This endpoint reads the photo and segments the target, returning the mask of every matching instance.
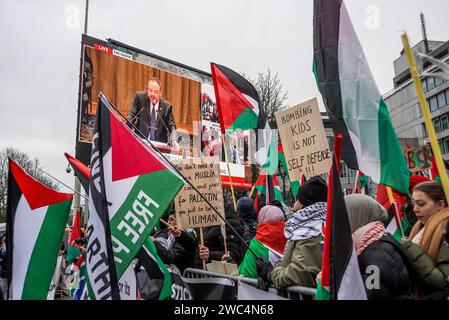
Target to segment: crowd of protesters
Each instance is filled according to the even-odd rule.
[[[327,198],[327,183],[320,177],[316,176],[309,179],[301,186],[295,202],[287,213],[279,201],[266,204],[257,213],[252,199],[245,197],[238,199],[236,212],[231,202],[225,204],[226,218],[238,235],[227,226],[225,239],[220,226],[204,228],[204,243],[200,245],[199,230],[188,229],[180,230],[176,228],[176,218],[172,212],[168,216],[170,227],[155,234],[154,238],[159,255],[165,263],[176,265],[181,271],[188,267],[203,268],[203,262],[208,263],[214,260],[224,260],[238,265],[239,274],[246,277],[257,279],[259,289],[276,288],[281,290],[291,286],[301,286],[315,288],[321,275],[323,242],[323,228],[326,220]],[[445,239],[445,234],[449,217],[449,210],[441,183],[421,178],[411,179],[411,197],[405,201],[402,210],[404,217],[412,227],[404,230],[406,235],[399,242],[386,229],[388,223],[391,219],[386,209],[372,197],[361,194],[346,195],[344,199],[347,210],[353,242],[368,300],[381,299],[385,300],[402,299],[445,299],[449,294],[449,246]],[[369,286],[372,265],[378,268],[378,286]],[[269,257],[260,253],[261,245],[270,249]],[[229,250],[225,253],[225,241]]]
[[[225,217],[231,227],[214,226],[203,228],[203,240],[201,244],[199,229],[178,229],[173,209],[161,218],[169,222],[167,227],[162,224],[151,236],[159,256],[165,264],[177,266],[181,273],[187,268],[203,269],[204,265],[212,261],[224,261],[238,265],[239,274],[246,277],[257,279],[259,289],[266,290],[270,287],[282,290],[290,286],[316,287],[321,275],[323,242],[323,229],[326,219],[328,185],[320,176],[309,178],[300,188],[295,202],[290,209],[278,201],[265,204],[257,213],[252,198],[243,197],[238,200],[236,210],[231,202],[225,203]],[[390,217],[385,207],[370,196],[359,194],[346,195],[344,199],[348,215],[353,242],[368,300],[419,299],[447,299],[449,295],[449,248],[446,231],[449,218],[449,209],[441,183],[420,177],[411,179],[410,186],[411,198],[407,199],[401,209],[411,228],[404,229],[404,236],[399,242],[386,229]],[[0,239],[0,299],[5,299],[8,273],[6,238],[4,234]],[[67,245],[78,248],[78,257],[85,254],[87,239],[83,236]],[[378,268],[378,286],[367,285],[372,265]],[[70,258],[71,254],[62,245],[60,253]]]

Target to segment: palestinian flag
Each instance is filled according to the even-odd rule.
[[[258,225],[256,235],[250,242],[250,249],[256,254],[257,258],[264,258],[273,265],[281,259],[283,255],[285,245],[287,240],[284,235],[285,221],[276,221],[274,222],[269,222]],[[238,269],[240,275],[251,278],[258,278],[256,263],[256,258],[250,250],[247,250],[243,260]]]
[[[272,131],[270,127],[265,114],[261,109],[262,105],[257,91],[252,84],[236,72],[224,66],[213,63],[211,63],[212,76],[221,130],[222,134],[239,130],[257,129],[257,151],[255,154],[255,158],[259,165],[271,175],[275,173],[278,162],[276,149],[277,145],[277,131]]]
[[[73,157],[67,153],[63,153],[69,162],[74,171],[76,176],[79,180],[86,194],[88,194],[89,190],[90,170],[86,165],[79,160]]]
[[[341,153],[341,135],[335,135],[333,166],[330,172],[328,185],[327,209],[322,266],[322,276],[321,281],[318,285],[317,292],[315,299],[320,300],[366,300],[366,293],[360,272],[357,258],[352,240],[349,221],[346,209],[339,176],[339,168]]]
[[[213,63],[211,63],[212,76],[221,129],[222,133],[240,130],[245,130],[257,128],[259,121],[260,99],[257,91],[252,84],[243,77],[234,71],[224,66]]]
[[[404,194],[408,194],[409,174],[407,163],[404,157],[390,118],[387,107],[376,85],[361,47],[345,6],[342,0],[314,0],[314,71],[325,106],[332,124],[334,133],[339,133],[343,135],[343,143],[342,158],[349,168],[356,170],[360,170],[367,175],[376,183],[387,185]]]
[[[72,231],[70,237],[68,241],[68,248],[67,252],[66,259],[70,264],[76,261],[79,257],[81,253],[77,246],[72,242],[76,239],[80,238],[82,235],[82,233],[80,225],[80,214],[78,210],[77,212],[73,222]]]
[[[255,183],[255,188],[257,192],[261,195],[266,197],[267,195],[267,188],[268,190],[273,189],[268,194],[268,195],[272,194],[273,195],[274,193],[274,199],[272,195],[269,202],[274,200],[278,200],[284,202],[285,202],[283,198],[282,193],[280,189],[278,181],[276,176],[268,176],[271,178],[267,179],[267,172],[263,169],[257,180]],[[269,184],[267,183],[272,182]],[[271,188],[269,187],[272,186]]]
[[[85,260],[85,256],[80,256],[71,267],[72,274],[71,277],[71,295],[73,300],[84,300],[87,293],[87,270]]]
[[[441,178],[439,173],[434,155],[432,155],[432,167],[430,171],[431,179],[432,180],[437,181],[441,183]],[[447,161],[443,159],[446,171],[446,175],[447,173],[448,175],[449,165]]]
[[[168,206],[183,185],[183,180],[169,166],[166,159],[150,148],[142,141],[115,115],[109,102],[104,95],[100,95],[97,112],[91,160],[91,178],[89,188],[89,218],[87,232],[88,236],[87,255],[87,264],[88,276],[92,291],[88,295],[93,299],[119,299],[119,295],[117,279],[121,277],[131,261],[136,255]]]
[[[399,241],[403,238],[404,234],[405,231],[410,228],[410,226],[407,221],[404,217],[402,213],[398,210],[398,206],[396,202],[392,204],[388,210],[388,220],[386,224],[386,231],[390,233],[397,241]]]
[[[369,195],[368,188],[368,177],[365,175],[359,170],[357,172],[355,185],[354,189],[354,193]]]
[[[43,185],[30,176],[12,160],[9,159],[8,195],[7,204],[7,241],[9,268],[8,286],[9,290],[9,299],[18,300],[46,300],[55,269],[56,263],[71,205],[73,196],[55,191]]]
[[[282,144],[278,144],[278,156],[281,163],[285,172],[286,172],[289,178],[290,182],[290,188],[293,195],[293,198],[296,199],[299,189],[303,182],[297,181],[292,181],[289,175],[288,169],[284,152]],[[304,176],[303,174],[302,178],[303,180]]]
[[[387,192],[387,187],[383,185],[378,185],[377,192],[377,196],[376,200],[387,210],[388,214],[388,219],[386,223],[386,231],[393,235],[398,241],[402,238],[402,234],[410,227],[407,221],[401,211],[399,210],[407,200],[407,196],[401,194],[392,189],[393,203],[390,199]]]
[[[168,298],[172,295],[172,281],[170,273],[165,265],[158,255],[156,247],[150,237],[148,237],[144,244],[137,254],[137,258],[139,259],[152,282],[154,285],[158,286],[159,294],[159,300],[164,300]]]

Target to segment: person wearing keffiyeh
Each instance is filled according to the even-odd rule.
[[[322,234],[322,227],[325,222],[326,214],[327,186],[325,181],[320,176],[315,176],[306,181],[301,187],[297,196],[297,202],[294,206],[297,210],[287,222],[284,230],[284,234],[288,241],[284,253],[283,258],[273,267],[267,261],[256,260],[259,276],[264,279],[278,289],[282,289],[289,286],[295,286],[316,287],[315,277],[320,272],[322,255],[320,245]]]

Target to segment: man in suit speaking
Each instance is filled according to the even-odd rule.
[[[127,117],[128,120],[136,125],[139,130],[152,141],[156,141],[170,144],[176,131],[176,127],[172,111],[172,107],[170,103],[161,97],[162,92],[160,80],[156,78],[151,78],[148,82],[147,92],[137,92],[133,99],[131,107]]]

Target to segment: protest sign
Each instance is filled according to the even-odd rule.
[[[414,148],[407,145],[405,149],[405,154],[408,164],[409,171],[414,173],[430,169],[432,169],[432,153],[431,149],[429,145],[425,145]]]
[[[275,114],[287,164],[289,175],[292,181],[296,181],[300,180],[302,174],[308,177],[329,172],[331,164],[331,156],[320,112],[316,98],[314,98],[296,106],[279,112]]]
[[[174,161],[174,163],[182,174],[188,178],[197,189],[220,213],[224,215],[223,194],[220,178],[220,172],[218,158],[214,157],[206,160],[197,161],[187,160]],[[178,228],[208,227],[207,226],[219,225],[223,222],[217,214],[192,187],[186,183],[175,198],[175,205],[177,222]]]

